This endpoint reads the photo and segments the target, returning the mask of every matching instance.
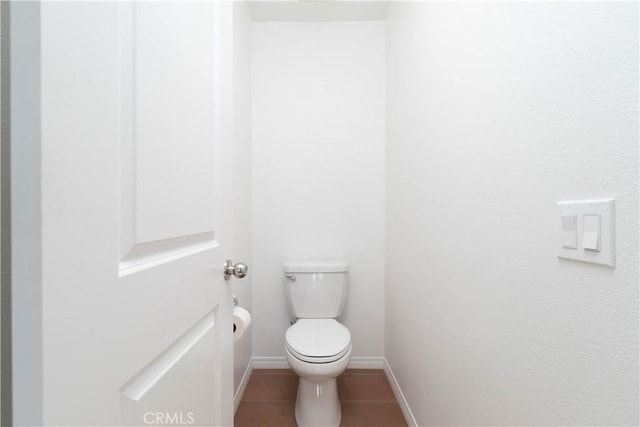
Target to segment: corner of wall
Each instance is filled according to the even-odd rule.
[[[233,3],[234,95],[234,134],[233,159],[234,165],[233,188],[233,207],[234,213],[233,236],[233,259],[237,262],[245,262],[249,267],[249,274],[242,280],[234,283],[234,292],[238,297],[240,305],[252,313],[253,309],[252,287],[254,270],[251,255],[251,152],[252,148],[251,133],[251,23],[247,1],[237,1]],[[251,361],[252,353],[252,327],[234,346],[234,390],[236,397],[241,397],[252,369]]]

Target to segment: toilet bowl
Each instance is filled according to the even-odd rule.
[[[346,298],[348,263],[341,261],[303,261],[285,263],[284,268],[285,287],[287,298],[291,312],[298,320],[286,331],[285,352],[288,363],[299,378],[299,382],[295,407],[295,417],[299,427],[338,427],[341,420],[341,408],[338,395],[336,378],[345,371],[350,361],[352,345],[350,331],[336,319],[342,312]]]
[[[351,355],[351,337],[348,329],[334,319],[300,319],[287,330],[285,348],[287,361],[293,370],[299,377],[299,382],[295,407],[295,417],[299,427],[322,426],[322,427],[339,426],[341,419],[341,408],[338,395],[336,378],[345,371],[350,361]]]

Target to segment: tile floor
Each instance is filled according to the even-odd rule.
[[[338,378],[338,390],[342,408],[342,418],[341,427],[363,426],[372,427],[394,427],[407,426],[399,406],[382,370],[366,369],[348,370]],[[297,376],[290,369],[274,369],[272,370],[254,370],[235,417],[235,427],[259,427],[264,426],[295,427],[294,407],[298,380]]]

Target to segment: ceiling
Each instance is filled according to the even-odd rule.
[[[319,1],[308,0],[288,1],[255,0],[247,1],[253,21],[352,21],[385,20],[388,1],[368,1],[364,0],[346,1],[337,0]]]

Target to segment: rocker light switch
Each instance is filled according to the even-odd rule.
[[[576,220],[577,216],[574,214],[567,214],[561,216],[562,226],[562,244],[563,248],[572,249],[577,249],[577,233]]]
[[[600,252],[600,226],[601,228],[600,219],[600,215],[596,214],[588,214],[583,216],[583,224],[582,247],[586,250]]]
[[[560,220],[557,230],[556,251],[559,258],[595,264],[606,265],[610,267],[615,267],[615,199],[597,199],[596,200],[562,201],[557,203]],[[553,221],[558,224],[557,218]]]

